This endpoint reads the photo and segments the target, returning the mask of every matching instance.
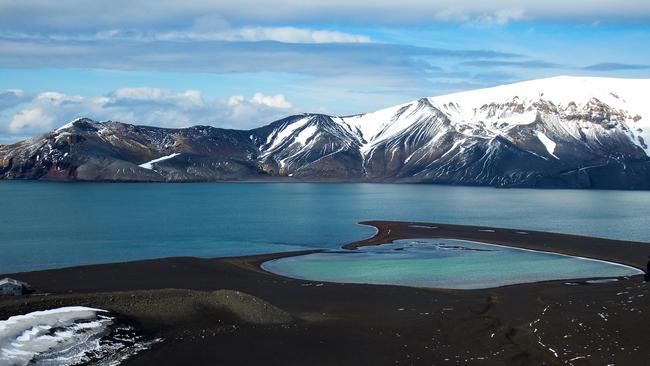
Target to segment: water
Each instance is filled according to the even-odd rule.
[[[599,277],[615,277],[642,274],[638,269],[610,263],[555,254],[524,250],[462,240],[440,239],[409,239],[374,247],[363,247],[356,251],[341,251],[318,253],[279,259],[263,263],[263,268],[271,272],[289,277],[307,280],[352,283],[410,285],[408,286],[456,289],[467,289],[488,288],[520,283],[554,280]]]
[[[0,181],[0,273],[4,273],[87,264],[184,255],[205,257],[228,256],[316,248],[337,248],[343,244],[370,236],[374,229],[355,224],[363,219],[389,219],[494,226],[571,233],[650,242],[650,192],[502,189],[427,185],[230,183],[218,184],[159,184],[63,183],[24,181]]]

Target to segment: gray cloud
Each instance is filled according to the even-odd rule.
[[[357,80],[377,80],[394,85],[422,82],[430,73],[440,69],[438,65],[458,60],[495,59],[519,59],[520,55],[488,50],[451,50],[376,43],[353,43],[293,44],[267,41],[259,42],[196,41],[192,42],[164,41],[105,40],[83,41],[40,39],[0,39],[0,67],[15,68],[57,68],[61,67],[114,69],[222,73],[263,72],[284,72],[302,74],[323,80],[350,82]]]
[[[98,0],[94,1],[76,0],[20,0],[0,0],[0,24],[7,28],[18,29],[63,29],[74,30],[112,27],[116,28],[133,27],[178,29],[198,22],[211,24],[204,19],[222,19],[241,24],[290,24],[331,23],[334,18],[337,24],[399,24],[403,25],[428,24],[434,21],[500,24],[523,19],[558,21],[574,20],[583,22],[601,21],[648,20],[650,16],[650,2],[643,0],[603,0],[596,2],[588,0],[563,1],[559,0],[535,1],[505,0],[480,1],[474,0],[458,0],[451,3],[445,0],[413,0],[396,3],[391,0],[317,0],[303,1],[287,0],[275,1],[271,4],[264,0],[214,1],[208,0],[186,0],[181,2],[173,0]]]
[[[599,64],[590,65],[582,68],[583,70],[596,71],[601,71],[605,72],[610,71],[639,70],[643,70],[650,69],[650,65],[636,64],[614,63],[597,63]]]

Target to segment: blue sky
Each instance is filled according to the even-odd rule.
[[[342,115],[365,112],[422,97],[558,75],[580,75],[647,78],[650,73],[650,1],[562,1],[435,1],[336,0],[307,2],[254,0],[224,1],[185,0],[95,1],[0,0],[0,143],[9,143],[45,132],[79,116],[176,128],[202,123],[231,128],[252,128],[293,113],[318,112]]]

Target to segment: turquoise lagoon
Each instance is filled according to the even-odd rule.
[[[552,280],[604,277],[608,278],[641,274],[640,270],[630,267],[606,262],[537,251],[526,250],[462,240],[444,239],[408,239],[378,246],[363,247],[356,250],[339,250],[277,259],[263,263],[263,269],[281,275],[305,280],[350,283],[378,284],[455,289],[469,289],[488,288],[514,284]]]

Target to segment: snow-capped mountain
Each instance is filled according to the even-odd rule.
[[[310,114],[292,116],[249,131],[229,130],[200,126],[183,129],[164,129],[79,119],[45,136],[0,148],[0,175],[6,178],[107,180],[200,181],[243,179],[265,179],[420,182],[498,186],[650,189],[650,109],[645,99],[650,86],[650,80],[570,77],[555,77],[418,100],[367,114],[348,116],[333,116]]]

